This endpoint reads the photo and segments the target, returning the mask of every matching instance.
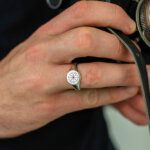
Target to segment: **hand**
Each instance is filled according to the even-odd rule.
[[[131,34],[135,29],[135,24],[120,7],[109,3],[89,1],[89,2],[84,1],[77,3],[41,27],[28,39],[13,49],[7,57],[0,62],[0,133],[0,137],[2,138],[19,136],[20,135],[39,128],[56,119],[68,113],[84,109],[92,108],[114,103],[119,102],[134,96],[138,91],[139,82],[135,64],[115,64],[98,62],[96,63],[79,64],[78,67],[82,77],[81,83],[82,91],[74,91],[72,87],[66,82],[66,75],[72,65],[71,62],[74,58],[88,56],[102,57],[132,62],[133,60],[129,53],[114,35],[98,29],[87,26],[107,27],[107,26],[118,29],[127,34]]]

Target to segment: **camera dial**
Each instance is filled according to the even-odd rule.
[[[136,20],[138,29],[142,39],[143,39],[146,44],[150,47],[150,1],[148,0],[141,0],[138,4],[138,5],[136,13]]]

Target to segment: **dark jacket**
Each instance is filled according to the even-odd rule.
[[[0,150],[114,150],[109,140],[106,124],[102,112],[102,108],[97,108],[95,109],[91,109],[73,113],[60,118],[50,123],[42,128],[19,137],[11,139],[0,140]],[[69,1],[60,8],[62,9],[54,10],[50,9],[47,4],[45,0],[7,0],[9,1],[4,0],[0,0],[0,59],[3,59],[10,51],[14,47],[31,35],[40,25],[46,22],[59,13],[60,11],[74,2],[73,0],[72,1],[66,0]]]

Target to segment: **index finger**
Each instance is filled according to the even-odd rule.
[[[111,27],[120,30],[125,33],[128,34],[130,34],[135,31],[136,27],[135,23],[120,6],[106,2],[94,1],[79,1],[69,8],[67,9],[59,15],[54,18],[44,25],[37,31],[40,31],[45,32],[52,35],[59,34],[71,29],[74,28],[82,26],[87,26],[106,27]]]

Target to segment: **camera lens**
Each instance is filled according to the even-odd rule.
[[[141,0],[138,5],[136,13],[136,16],[137,26],[141,36],[145,43],[150,47],[150,1],[148,0]]]

